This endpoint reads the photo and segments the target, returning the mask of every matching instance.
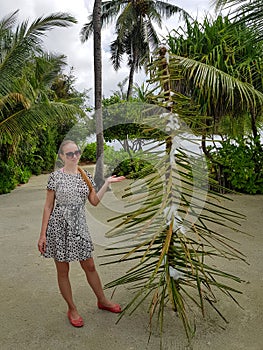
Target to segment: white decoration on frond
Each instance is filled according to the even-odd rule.
[[[184,274],[171,266],[169,266],[169,273],[170,277],[174,279],[175,280],[177,280],[185,276],[184,275]]]
[[[176,219],[177,215],[178,217],[177,207],[175,204],[173,204],[169,207],[166,207],[163,212],[166,219],[166,224],[169,225],[170,225],[170,224],[172,220],[172,218],[174,218]]]
[[[166,125],[166,130],[167,132],[171,131],[175,131],[180,129],[180,125],[178,119],[178,114],[171,114],[168,119],[168,121]]]

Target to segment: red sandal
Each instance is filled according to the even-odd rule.
[[[108,307],[103,305],[98,302],[98,304],[97,304],[99,309],[108,311],[114,313],[118,313],[122,312],[121,307],[119,304],[114,305],[116,306]]]
[[[84,324],[84,322],[81,316],[77,319],[72,319],[70,311],[68,311],[67,314],[69,320],[72,326],[77,327],[82,327]]]

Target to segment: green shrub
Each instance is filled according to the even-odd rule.
[[[19,184],[23,184],[27,183],[32,175],[32,171],[28,168],[26,167],[24,168],[18,168],[17,175],[18,175],[17,179]]]
[[[81,158],[80,160],[84,162],[89,162],[96,163],[96,143],[94,142],[95,143],[91,143],[86,146],[81,156]]]
[[[107,166],[107,176],[111,175],[124,176],[128,178],[140,178],[145,176],[153,171],[153,165],[147,161],[145,159],[143,152],[130,152],[130,154],[124,150],[116,151],[112,148],[105,151],[105,163]]]
[[[222,147],[216,152],[212,152],[214,161],[210,165],[210,171],[212,178],[217,179],[220,177],[225,181],[223,183],[226,188],[244,193],[251,194],[263,193],[263,166],[262,145],[249,138],[244,139],[228,140],[222,143]]]
[[[14,189],[17,185],[19,182],[17,179],[17,168],[16,166],[13,158],[10,158],[7,162],[1,161],[0,164],[0,170],[1,174],[0,181],[0,194],[3,194],[8,193]]]
[[[96,163],[96,142],[92,142],[94,143],[90,143],[87,145],[82,153],[80,161],[85,162],[89,162]],[[106,152],[112,146],[108,146],[105,142],[104,147],[104,152]]]

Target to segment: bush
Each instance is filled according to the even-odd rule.
[[[143,153],[137,152],[131,152],[130,151],[131,155],[127,152],[123,150],[118,151],[114,151],[114,148],[109,148],[105,153],[105,163],[107,166],[107,176],[113,175],[121,176],[125,176],[128,178],[140,178],[145,176],[153,171],[153,165],[145,160]]]
[[[87,145],[82,153],[80,161],[85,162],[89,162],[96,163],[96,142],[94,142]],[[106,144],[104,144],[104,152],[106,152],[111,147]]]
[[[0,143],[0,170],[1,174],[0,185],[0,194],[8,193],[14,189],[18,184],[27,183],[32,174],[37,175],[47,171],[52,171],[54,168],[58,145],[60,144],[62,135],[58,133],[58,126],[51,124],[48,126],[42,126],[34,132],[27,132],[17,143],[15,147],[10,140],[6,139]]]
[[[213,158],[215,161],[210,164],[210,171],[212,178],[217,179],[223,176],[224,183],[223,183],[226,188],[240,192],[250,194],[263,194],[263,168],[262,145],[259,144],[258,140],[252,140],[248,138],[245,139],[229,140],[225,141],[217,152],[212,152]]]
[[[0,181],[0,194],[3,194],[8,193],[14,189],[17,185],[19,183],[17,179],[16,172],[17,168],[16,166],[13,158],[10,158],[7,162],[1,161],[0,164],[0,170],[1,174]]]

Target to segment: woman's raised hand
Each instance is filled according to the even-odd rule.
[[[126,180],[125,176],[121,176],[113,175],[106,179],[106,182],[108,182],[108,184],[119,182],[123,181],[125,178]]]

